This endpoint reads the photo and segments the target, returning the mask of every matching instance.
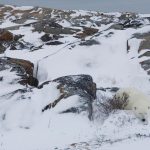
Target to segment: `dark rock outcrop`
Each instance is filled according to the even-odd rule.
[[[145,58],[145,59],[140,62],[142,68],[146,71],[147,71],[147,74],[150,74],[150,70],[149,72],[150,66],[150,58],[149,60],[150,56],[150,32],[145,32],[147,33],[137,33],[132,36],[132,38],[127,41],[127,51],[129,52],[131,48],[130,43],[129,45],[129,40],[132,40],[133,38],[135,39],[139,39],[141,40],[137,51],[138,51],[139,55],[138,58],[146,57]]]
[[[60,35],[56,35],[44,34],[41,38],[41,39],[43,42],[47,42],[60,39],[61,38],[62,38],[64,37]]]
[[[140,62],[141,65],[144,70],[149,70],[150,68],[150,59]]]
[[[53,38],[48,34],[44,34],[41,38],[41,39],[43,42],[47,42],[53,40]]]
[[[46,45],[59,45],[63,44],[63,42],[57,41],[53,41],[51,42],[47,42]]]
[[[42,32],[44,32],[48,34],[52,34],[56,35],[63,34],[73,34],[81,30],[77,29],[70,28],[64,27],[63,27],[57,23],[54,22],[50,20],[43,20],[36,23],[33,23],[33,29],[34,27],[33,31]]]
[[[122,30],[126,29],[127,28],[139,28],[142,24],[143,26],[142,18],[138,18],[140,17],[136,14],[134,13],[122,13],[120,17],[118,17],[118,21],[112,25],[109,29]]]
[[[93,39],[89,39],[91,40],[82,41],[79,45],[82,46],[86,46],[99,45],[101,43]]]
[[[5,51],[8,47],[11,50],[20,50],[24,49],[33,50],[40,49],[40,47],[36,47],[32,44],[23,40],[22,37],[25,35],[18,34],[20,35],[15,35],[13,34],[9,31],[5,29],[0,29],[0,54],[5,52]]]
[[[92,119],[92,110],[93,112],[92,104],[93,102],[96,98],[96,85],[93,81],[92,77],[89,75],[69,75],[71,76],[66,76],[58,78],[52,81],[48,81],[43,83],[43,84],[38,87],[41,88],[45,85],[50,83],[51,82],[57,82],[58,84],[57,89],[61,90],[60,91],[60,96],[54,102],[49,104],[44,107],[42,111],[44,111],[51,108],[55,107],[55,106],[58,102],[64,98],[67,98],[74,95],[77,95],[81,97],[86,100],[87,106],[88,104],[89,119]]]

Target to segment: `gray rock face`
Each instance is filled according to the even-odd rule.
[[[137,57],[139,58],[145,57],[145,60],[142,60],[142,62],[140,62],[141,66],[147,73],[148,74],[150,74],[150,70],[149,72],[150,66],[150,32],[147,32],[143,33],[137,33],[132,36],[131,41],[134,37],[136,39],[140,39],[141,41],[139,45],[138,50],[137,50],[139,54],[142,53],[142,54]],[[129,52],[131,48],[129,44],[129,41],[127,41],[127,51]]]
[[[71,95],[78,95],[82,97],[87,97],[91,99],[95,99],[96,97],[96,85],[93,81],[92,77],[89,75],[69,75],[71,76],[66,76],[55,79],[51,81],[47,81],[40,85],[39,88],[43,88],[43,86],[50,83],[51,82],[56,82],[63,86],[64,86],[65,90],[68,91],[68,95],[70,96]]]
[[[10,32],[9,31],[4,29],[0,29],[0,40],[1,42],[6,41],[13,41],[14,37],[14,35]]]
[[[52,81],[48,81],[39,86],[39,88],[41,88],[45,85],[50,83],[51,82],[57,82],[58,84],[57,89],[59,89],[61,94],[54,102],[49,104],[44,107],[42,111],[44,112],[45,110],[55,107],[55,106],[61,99],[71,97],[69,96],[77,95],[83,98],[84,100],[85,98],[88,105],[89,119],[92,119],[92,110],[93,112],[92,105],[93,102],[96,98],[96,85],[93,81],[92,77],[88,75],[69,75],[71,76],[66,76],[58,78]]]
[[[123,30],[124,28],[123,24],[114,24],[109,28],[112,29],[119,30]]]
[[[43,42],[47,42],[53,40],[53,38],[48,34],[46,34],[42,36],[41,39]]]
[[[36,23],[31,24],[33,25],[34,29],[33,31],[43,32],[56,35],[63,34],[72,34],[77,32],[81,30],[69,28],[65,28],[60,25],[59,24],[54,22],[55,21],[47,20],[43,20]]]
[[[138,51],[140,52],[142,50],[146,49],[150,49],[150,32],[146,32],[148,33],[144,33],[140,34],[141,33],[134,34],[133,38],[142,39],[142,40],[139,47]]]

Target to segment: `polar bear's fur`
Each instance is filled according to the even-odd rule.
[[[127,98],[127,103],[124,109],[129,110],[133,110],[133,111],[135,114],[141,121],[146,123],[148,121],[148,117],[150,113],[150,97],[146,95],[142,92],[141,91],[134,88],[123,88],[119,90],[118,90],[115,96],[117,98],[121,100],[125,93],[127,95],[128,99]]]

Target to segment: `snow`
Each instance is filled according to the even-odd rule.
[[[134,115],[131,111],[125,111],[121,110],[111,114],[106,118],[100,118],[100,120],[88,121],[87,112],[83,112],[80,114],[67,113],[69,114],[61,114],[61,112],[71,107],[80,105],[79,98],[78,96],[73,96],[62,100],[55,108],[42,113],[41,111],[43,107],[56,99],[60,94],[57,88],[56,89],[57,84],[52,82],[41,89],[32,88],[32,90],[24,94],[25,99],[21,99],[19,92],[10,98],[2,96],[18,89],[22,89],[25,88],[13,80],[18,78],[14,72],[11,73],[9,69],[4,71],[0,71],[0,77],[4,76],[3,81],[0,81],[0,149],[11,150],[53,150],[57,147],[61,149],[68,147],[70,144],[75,143],[86,142],[90,145],[94,144],[90,141],[95,141],[95,143],[99,140],[103,142],[98,148],[92,148],[95,149],[109,150],[130,149],[142,149],[144,144],[144,149],[148,149],[150,143],[148,138],[139,139],[135,136],[139,133],[143,135],[149,136],[150,124],[144,126]],[[146,73],[140,66],[139,61],[147,59],[143,57],[139,59],[138,56],[143,53],[138,54],[137,50],[141,40],[133,38],[132,37],[134,33],[144,33],[150,31],[150,24],[137,29],[115,30],[108,28],[113,24],[108,24],[97,28],[100,34],[96,37],[87,37],[86,40],[92,38],[99,41],[100,45],[86,46],[79,46],[80,40],[70,35],[66,36],[62,39],[60,39],[64,44],[56,46],[49,46],[45,45],[39,50],[31,52],[26,49],[20,50],[22,51],[6,49],[5,56],[14,58],[27,59],[35,64],[34,72],[36,72],[37,64],[39,68],[37,76],[40,84],[48,80],[67,75],[84,74],[88,74],[92,76],[98,87],[135,87],[149,94],[150,94],[149,76]],[[42,44],[40,37],[45,33],[32,32],[33,28],[31,27],[20,27],[19,30],[10,31],[16,34],[24,34],[23,40],[38,46]],[[75,13],[71,15],[72,17],[83,16],[91,13],[83,10],[80,11],[74,11]],[[0,26],[1,28],[16,25],[7,19]],[[72,25],[67,21],[63,19],[60,24],[65,27],[69,27]],[[29,10],[34,7],[16,7],[13,9],[25,10]],[[127,53],[127,39],[131,47],[129,53]],[[119,17],[121,13],[106,13],[114,16]],[[90,15],[94,20],[102,18]],[[111,145],[105,141],[117,141]],[[35,20],[29,20],[25,23],[30,23]],[[107,36],[110,32],[114,33],[108,37]],[[76,46],[71,50],[71,45]],[[81,145],[81,150],[85,149]],[[140,15],[144,17],[149,15]],[[110,94],[106,93],[106,97]],[[90,27],[90,24],[85,25]],[[5,54],[0,54],[1,57]],[[74,148],[73,150],[78,150]]]

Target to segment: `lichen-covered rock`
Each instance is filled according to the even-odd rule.
[[[92,77],[90,75],[86,75],[82,74],[84,75],[72,75],[60,77],[55,79],[51,81],[47,81],[40,85],[39,88],[41,88],[45,85],[50,83],[51,82],[56,82],[65,87],[66,91],[68,91],[69,95],[78,95],[82,97],[87,97],[91,99],[95,99],[96,97],[96,85],[93,81]]]

